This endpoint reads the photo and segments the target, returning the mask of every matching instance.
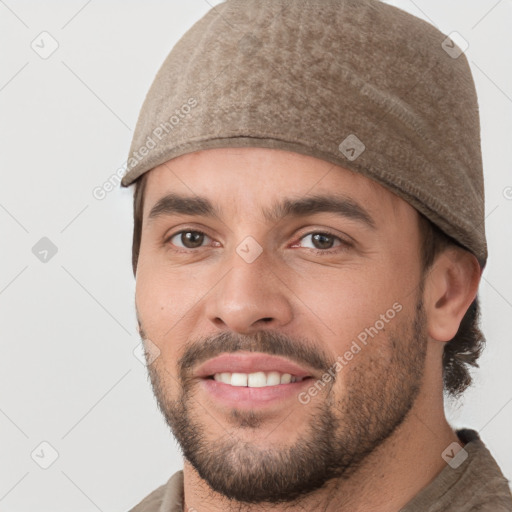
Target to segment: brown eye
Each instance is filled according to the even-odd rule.
[[[189,231],[182,231],[174,234],[169,240],[173,245],[187,249],[195,249],[201,247],[205,239],[205,238],[209,238],[206,234],[199,231],[187,230]]]
[[[332,248],[334,241],[334,237],[330,235],[326,234],[319,233],[315,234],[314,234],[312,238],[313,242],[318,249],[328,249]]]
[[[311,236],[311,240],[313,247],[310,247],[314,249],[325,250],[332,249],[336,240],[340,241],[342,240],[338,237],[327,233],[317,232],[313,233],[310,233],[302,237],[301,240],[304,240]]]

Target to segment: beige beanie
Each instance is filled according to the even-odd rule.
[[[228,0],[212,9],[179,40],[161,67],[147,95],[138,119],[122,185],[127,186],[147,171],[179,155],[209,148],[254,146],[287,150],[319,158],[367,176],[401,197],[476,256],[483,268],[487,259],[485,231],[484,196],[478,105],[474,83],[466,57],[454,41],[428,23],[401,10],[377,0]]]

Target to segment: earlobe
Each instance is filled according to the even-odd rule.
[[[482,271],[476,257],[468,251],[456,247],[447,249],[437,257],[426,278],[425,284],[424,303],[428,320],[428,335],[435,340],[445,342],[450,341],[456,335],[463,317],[469,307],[475,298],[477,293]]]

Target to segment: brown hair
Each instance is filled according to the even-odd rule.
[[[142,227],[144,204],[144,198],[148,173],[146,171],[140,178],[136,180],[133,199],[133,211],[134,221],[132,247],[132,269],[135,277],[137,266],[140,249],[142,231]]]
[[[445,392],[456,398],[462,394],[472,383],[472,379],[469,366],[478,367],[477,360],[484,349],[486,340],[479,327],[480,317],[479,301],[477,296],[466,312],[462,320],[457,333],[454,338],[445,344],[443,356],[443,380]],[[456,246],[461,247],[459,243],[447,235],[421,213],[419,213],[419,227],[421,242],[422,265],[424,276],[432,267],[437,255],[450,246]],[[135,277],[140,248],[144,205],[144,198],[148,172],[143,174],[135,183],[134,198],[134,222],[132,252],[132,268]]]

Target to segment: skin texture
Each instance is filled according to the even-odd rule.
[[[430,271],[422,277],[417,212],[412,206],[367,178],[319,159],[280,150],[257,148],[205,150],[184,155],[150,171],[146,191],[141,246],[136,278],[136,305],[140,331],[149,351],[159,350],[159,356],[147,366],[158,404],[185,454],[185,510],[207,511],[254,510],[396,511],[428,484],[446,465],[440,453],[458,439],[444,417],[441,360],[444,343],[454,337],[464,313],[476,295],[481,270],[474,256],[456,247],[441,254]],[[278,354],[292,359],[310,370],[315,382],[341,357],[345,364],[335,369],[333,378],[306,402],[295,395],[270,406],[255,409],[219,403],[204,387],[194,373],[200,363],[212,356],[235,351]],[[365,208],[375,223],[374,229],[359,221],[323,212],[269,222],[261,212],[280,199],[341,193]],[[171,192],[208,198],[220,211],[216,218],[179,214],[148,219],[149,212],[160,198]],[[235,250],[248,235],[257,241],[263,252],[250,264]],[[378,325],[377,331],[350,360],[344,356],[365,329]],[[195,246],[186,244],[179,231],[200,231],[206,234]],[[327,233],[334,236],[314,241],[312,233]]]

